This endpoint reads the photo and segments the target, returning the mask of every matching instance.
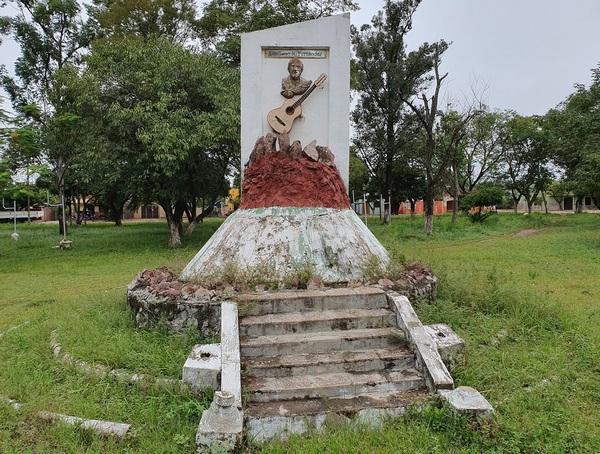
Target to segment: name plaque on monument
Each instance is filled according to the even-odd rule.
[[[263,48],[264,56],[266,58],[283,58],[287,59],[292,58],[317,59],[328,59],[328,49],[320,49],[312,48],[314,49],[298,48]]]

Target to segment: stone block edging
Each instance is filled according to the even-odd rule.
[[[131,429],[131,424],[118,423],[107,421],[82,418],[48,411],[41,411],[37,413],[37,417],[44,421],[51,423],[58,421],[62,422],[68,425],[81,427],[81,429],[90,431],[102,435],[107,435],[119,438],[125,438]],[[0,397],[0,402],[3,402],[12,407],[15,411],[19,411],[24,405],[14,400],[4,397]]]
[[[164,387],[168,387],[174,389],[181,389],[187,386],[181,380],[162,378],[152,378],[142,374],[130,373],[126,371],[113,369],[107,366],[98,364],[91,365],[67,353],[63,352],[61,347],[57,341],[57,333],[54,329],[51,333],[50,346],[53,351],[54,355],[61,363],[75,367],[80,372],[84,374],[94,374],[102,376],[108,376],[122,382],[134,384],[139,383],[144,383]]]

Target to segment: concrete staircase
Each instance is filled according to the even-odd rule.
[[[250,438],[260,442],[273,437],[285,439],[289,433],[301,433],[320,428],[324,425],[347,423],[350,417],[369,419],[401,414],[407,407],[421,401],[427,393],[425,377],[415,367],[415,356],[403,332],[397,328],[395,312],[390,308],[386,294],[381,289],[362,287],[355,289],[346,288],[257,295],[247,295],[246,300],[238,304],[240,319],[240,344],[242,367],[242,384],[246,425]]]

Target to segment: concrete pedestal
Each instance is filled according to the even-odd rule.
[[[240,269],[272,274],[282,279],[300,272],[309,272],[327,283],[346,282],[363,278],[367,268],[374,266],[384,267],[389,258],[384,248],[352,209],[341,210],[325,208],[290,208],[272,207],[236,211],[232,214],[183,270],[180,279],[201,281],[216,270],[234,266]]]

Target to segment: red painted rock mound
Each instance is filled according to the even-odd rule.
[[[322,162],[316,162],[305,156],[292,156],[283,152],[271,152],[257,157],[245,171],[242,193],[241,209],[246,209],[276,207],[318,207],[338,209],[350,209],[350,201],[343,181],[336,167],[330,164]]]

